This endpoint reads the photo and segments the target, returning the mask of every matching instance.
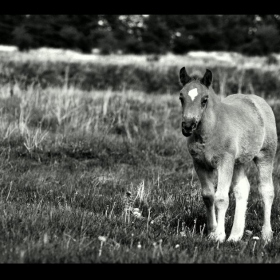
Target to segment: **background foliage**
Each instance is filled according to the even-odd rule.
[[[221,51],[234,51],[249,55],[266,55],[270,53],[279,51],[280,43],[279,35],[280,29],[280,15],[274,15],[21,15],[20,15],[0,15],[0,44],[18,46],[20,50],[27,50],[33,48],[46,47],[64,48],[80,50],[84,53],[90,53],[93,48],[99,48],[103,54],[107,54],[116,52],[140,54],[163,54],[167,52],[182,54],[192,50]]]

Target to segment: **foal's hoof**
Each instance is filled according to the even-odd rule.
[[[219,232],[213,231],[215,232],[211,232],[208,236],[209,239],[215,241],[217,241],[221,243],[225,241],[226,236],[225,233],[221,232]]]
[[[230,236],[227,240],[227,242],[235,242],[233,243],[238,242],[242,239],[242,236]]]
[[[273,236],[273,231],[269,230],[262,230],[262,239],[266,242],[270,242],[272,240]]]

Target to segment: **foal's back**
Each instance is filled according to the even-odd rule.
[[[255,95],[235,94],[229,96],[223,100],[223,109],[228,129],[228,134],[234,142],[237,154],[237,157],[241,157],[241,161],[250,161],[262,151],[266,150],[268,154],[274,157],[277,145],[277,136],[274,113],[271,108],[264,99]]]

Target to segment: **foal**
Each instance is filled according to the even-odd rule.
[[[225,216],[229,201],[229,192],[231,184],[236,202],[234,221],[228,241],[239,241],[243,236],[245,224],[245,215],[250,186],[245,171],[246,164],[253,160],[257,166],[259,181],[259,191],[264,203],[264,223],[262,229],[262,238],[267,241],[271,241],[273,234],[270,221],[271,209],[274,197],[274,188],[272,178],[273,163],[277,146],[277,137],[275,119],[272,109],[262,98],[255,95],[235,94],[226,97],[223,101],[216,95],[211,86],[212,80],[212,72],[207,69],[202,79],[188,76],[184,66],[180,71],[180,80],[183,86],[180,92],[180,99],[182,106],[182,132],[184,136],[189,137],[188,148],[193,160],[194,166],[202,187],[202,195],[207,211],[207,227],[210,238],[221,242],[225,241]],[[215,206],[217,211],[217,222],[215,212]],[[217,188],[215,193],[215,185]]]

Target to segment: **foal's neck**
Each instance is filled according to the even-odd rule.
[[[221,98],[215,94],[215,93],[211,87],[209,89],[209,95],[207,107],[204,112],[202,117],[199,129],[194,133],[195,140],[201,143],[205,143],[208,139],[211,139],[212,135],[216,133],[215,131],[215,127],[221,105]]]

